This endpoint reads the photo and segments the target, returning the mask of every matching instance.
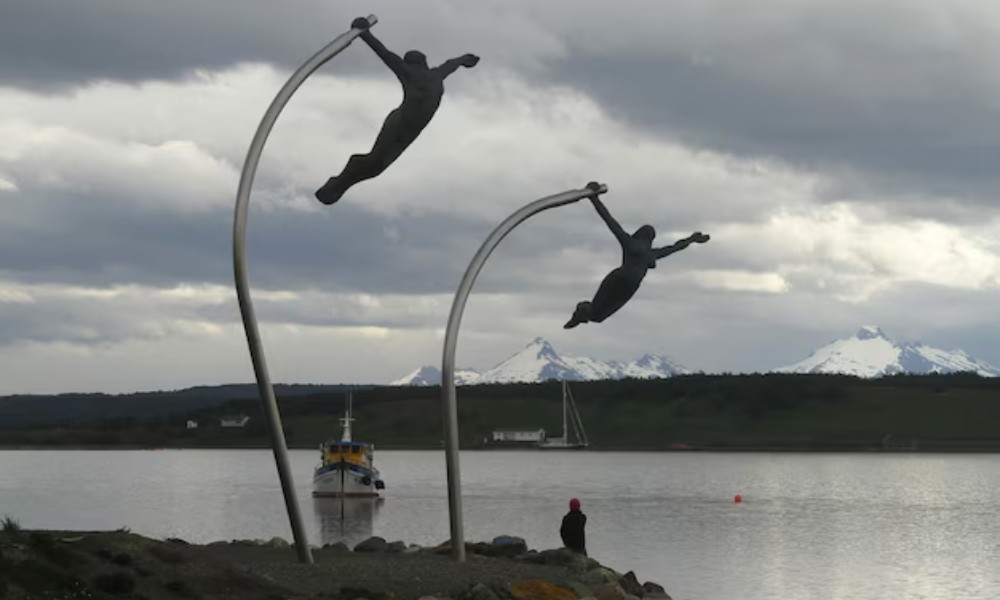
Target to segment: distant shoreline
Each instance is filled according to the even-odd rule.
[[[519,447],[499,448],[460,448],[464,452],[492,452],[501,451],[554,453],[717,453],[798,453],[821,454],[1000,454],[1000,446],[936,447],[888,449],[868,447],[764,446],[742,447],[723,447],[715,446],[693,448],[663,448],[609,447],[567,450],[556,450]],[[270,445],[172,446],[125,445],[49,445],[0,444],[0,451],[88,451],[124,450],[129,451],[192,450],[271,450]],[[444,451],[443,447],[414,446],[410,447],[394,447],[378,446],[377,451]],[[316,450],[311,446],[289,446],[289,450]]]

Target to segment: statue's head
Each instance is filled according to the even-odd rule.
[[[421,52],[417,50],[410,50],[405,53],[403,58],[405,63],[416,66],[421,66],[427,68],[427,60],[425,55]]]
[[[654,227],[650,225],[646,224],[637,229],[633,235],[633,237],[651,242],[655,237],[656,233]]]

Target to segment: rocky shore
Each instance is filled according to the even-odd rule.
[[[581,600],[670,600],[661,586],[651,582],[641,583],[632,572],[621,574],[590,559],[562,549],[531,551],[520,537],[501,536],[490,542],[466,543],[467,561],[461,564],[451,559],[448,543],[432,548],[371,538],[352,548],[339,544],[313,549],[315,565],[299,564],[294,550],[285,540],[237,540],[199,545],[177,539],[157,540],[127,532],[23,531],[13,525],[0,531],[0,600],[78,598],[156,600],[182,599],[211,600],[274,600],[320,598],[347,600]]]

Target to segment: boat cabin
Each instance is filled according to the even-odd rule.
[[[373,453],[373,446],[367,443],[352,441],[331,441],[320,445],[321,457],[324,463],[346,462],[366,466],[370,466],[372,461]]]

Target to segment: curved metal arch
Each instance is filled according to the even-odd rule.
[[[279,115],[293,94],[312,73],[347,47],[362,31],[352,28],[316,53],[295,71],[278,93],[268,108],[253,138],[242,169],[237,194],[234,219],[233,242],[234,270],[237,295],[264,414],[267,423],[280,481],[298,555],[301,562],[311,564],[313,560],[297,499],[287,453],[287,448],[273,389],[268,372],[250,293],[246,261],[246,229],[251,188],[264,145]],[[366,17],[371,26],[378,22],[375,14]]]
[[[442,370],[442,407],[445,432],[449,511],[452,555],[460,562],[465,560],[460,481],[458,443],[457,399],[454,378],[458,331],[467,301],[474,283],[486,260],[501,241],[517,226],[530,217],[545,210],[576,202],[586,197],[607,192],[608,187],[602,183],[596,191],[588,188],[567,191],[539,199],[521,208],[501,223],[488,237],[476,253],[464,274],[456,293],[448,319],[443,349]]]

